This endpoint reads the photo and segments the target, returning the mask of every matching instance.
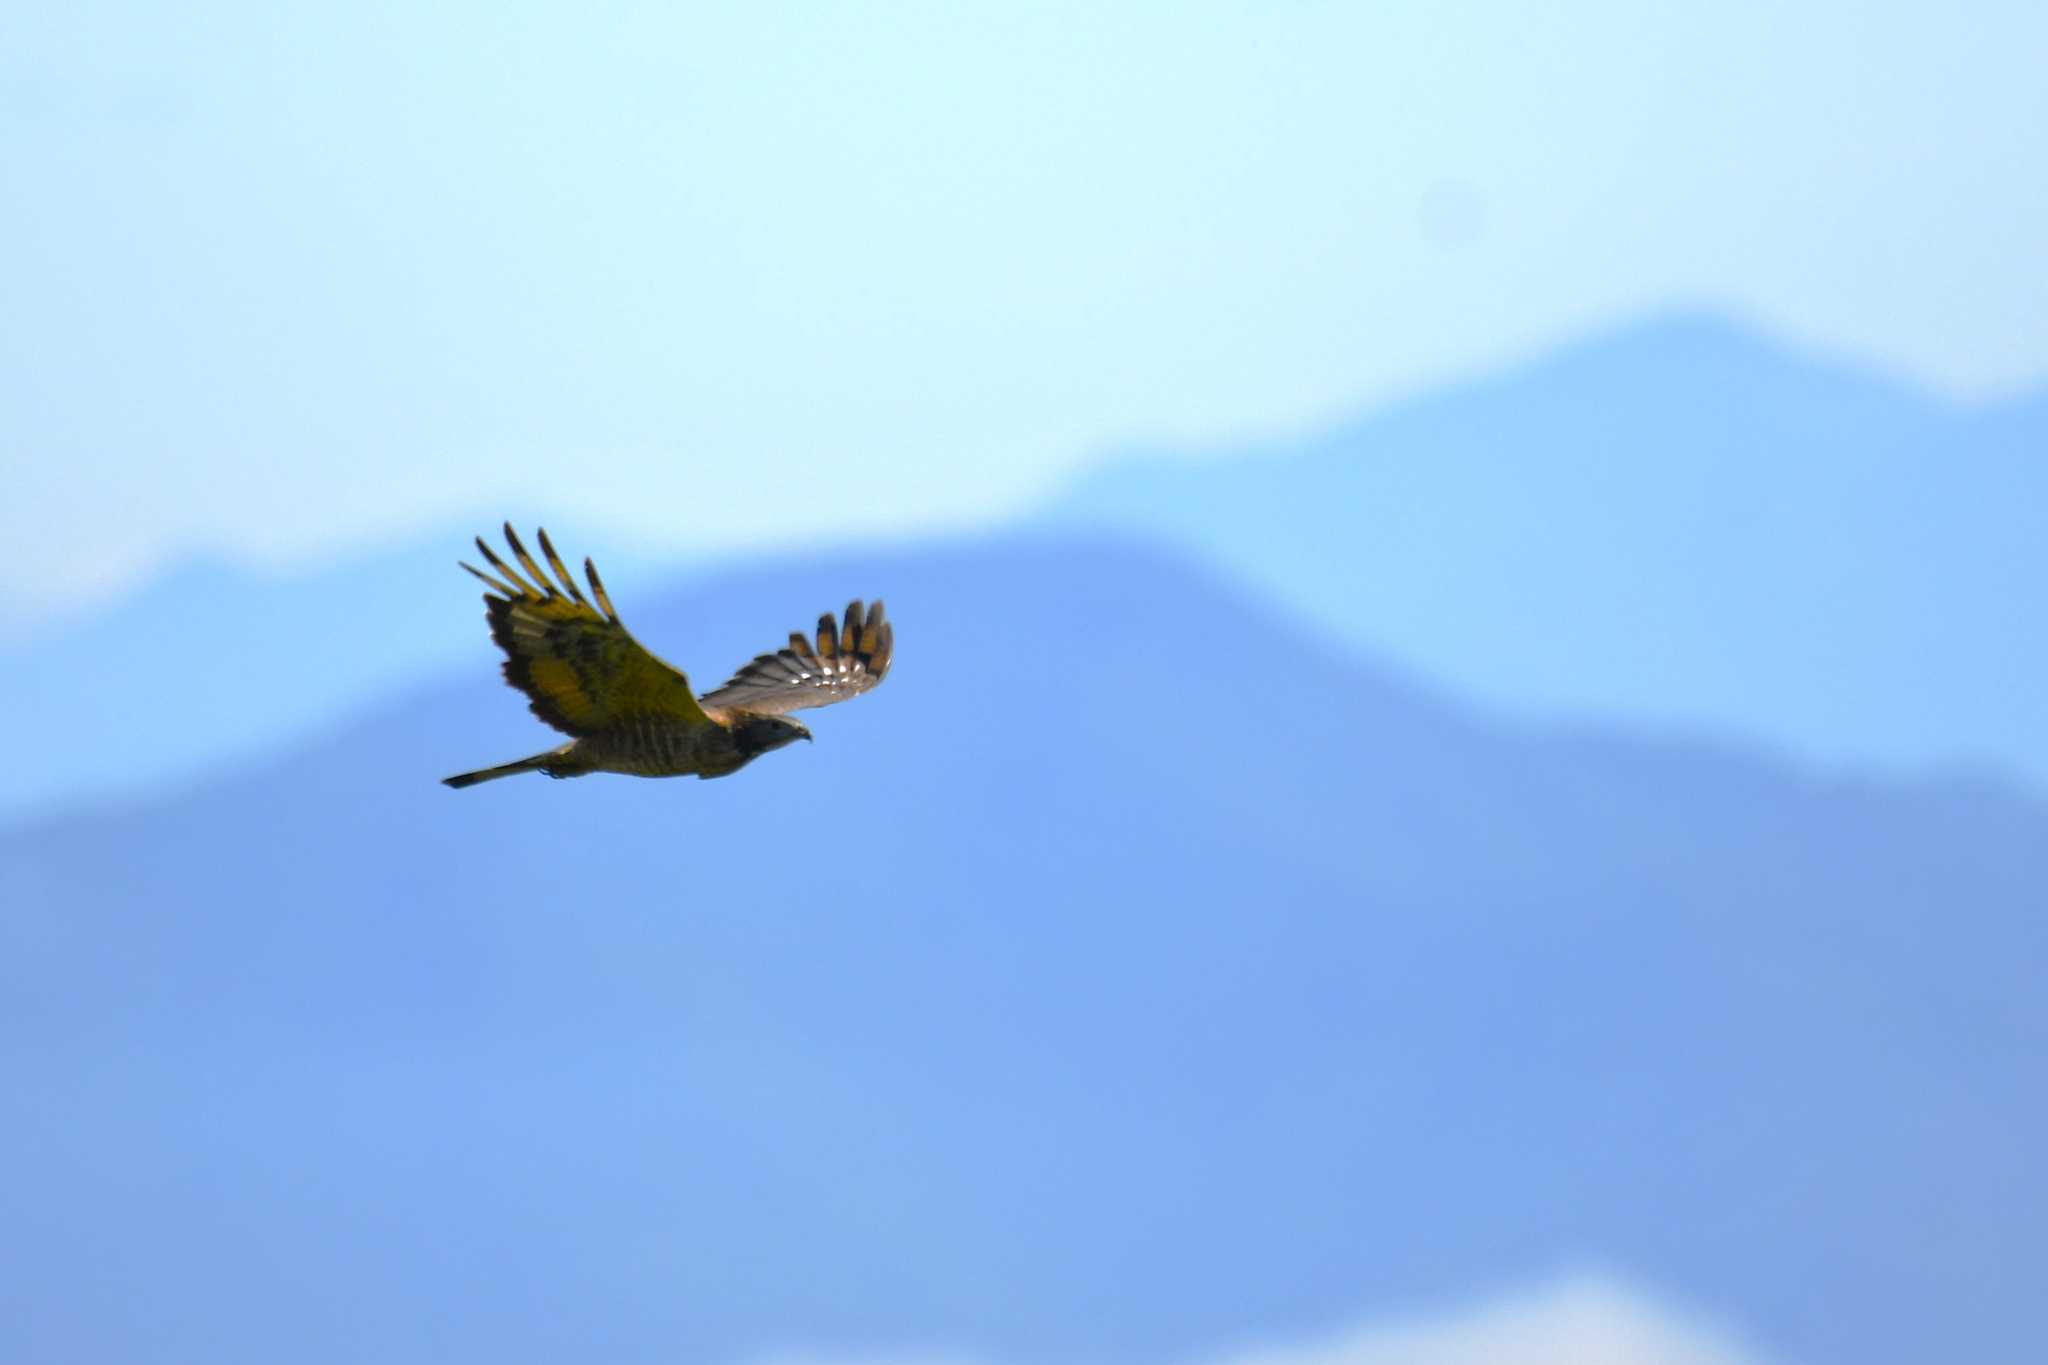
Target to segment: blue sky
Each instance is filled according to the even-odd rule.
[[[0,258],[4,258],[0,521],[31,609],[58,609],[193,551],[289,562],[498,506],[549,507],[669,546],[717,549],[1001,518],[1103,452],[1136,443],[1206,445],[1306,425],[1674,302],[1726,308],[1802,343],[1844,350],[1964,399],[2022,388],[2048,374],[2047,10],[2021,5],[1478,3],[1383,6],[1296,4],[577,6],[15,6],[0,51]]]

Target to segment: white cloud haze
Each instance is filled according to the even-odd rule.
[[[1725,1327],[1605,1276],[1581,1275],[1532,1290],[1390,1321],[1377,1319],[1333,1334],[1233,1349],[1189,1361],[1187,1365],[1766,1365],[1766,1360]],[[754,1359],[748,1365],[1000,1365],[989,1357],[924,1350],[899,1353],[838,1354],[826,1352],[779,1353]]]

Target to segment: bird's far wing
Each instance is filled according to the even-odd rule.
[[[506,655],[505,680],[528,696],[534,715],[559,730],[578,737],[604,730],[627,718],[660,718],[672,724],[710,724],[685,675],[645,650],[623,626],[590,559],[584,565],[594,604],[584,596],[542,529],[537,539],[559,585],[533,560],[508,522],[504,528],[506,540],[525,576],[502,561],[479,536],[475,543],[495,574],[461,565],[493,590],[484,596],[492,637]]]
[[[879,600],[867,607],[855,600],[846,609],[842,626],[828,613],[819,618],[815,643],[792,631],[787,649],[755,657],[722,686],[701,699],[705,706],[774,714],[827,705],[867,692],[880,683],[890,667],[894,633]]]

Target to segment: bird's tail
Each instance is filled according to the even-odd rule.
[[[442,779],[444,785],[457,789],[526,772],[542,771],[551,776],[564,776],[579,775],[573,771],[564,772],[560,767],[561,752],[556,750],[539,754],[510,763],[459,774]]]

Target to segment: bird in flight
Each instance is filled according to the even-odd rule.
[[[894,635],[880,603],[850,602],[840,623],[828,612],[818,622],[814,641],[792,631],[787,648],[755,657],[721,687],[699,698],[684,673],[650,654],[623,626],[590,559],[583,563],[591,596],[586,598],[542,529],[537,541],[553,578],[541,569],[507,522],[503,534],[523,574],[506,564],[480,536],[475,544],[494,573],[461,564],[491,589],[484,597],[491,636],[507,657],[502,669],[507,682],[527,695],[535,716],[573,738],[560,746],[515,762],[448,777],[443,782],[454,789],[533,770],[558,779],[603,771],[650,777],[696,775],[705,779],[730,774],[764,753],[812,735],[786,713],[845,700],[877,687],[889,669]]]

